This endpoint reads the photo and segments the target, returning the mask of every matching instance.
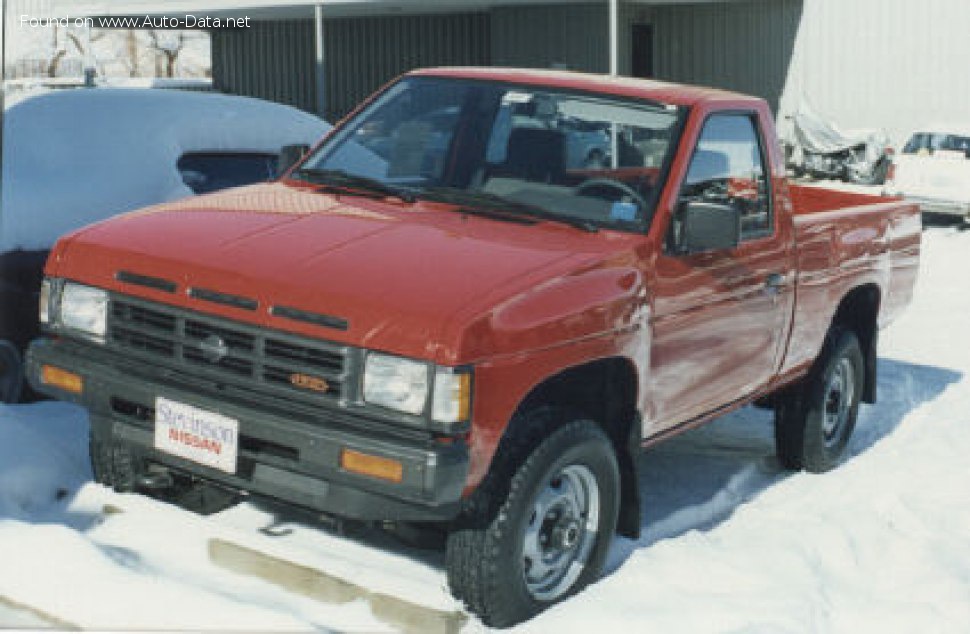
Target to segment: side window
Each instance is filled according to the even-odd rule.
[[[274,178],[276,155],[261,153],[218,153],[194,152],[182,155],[176,164],[184,183],[196,194],[209,193],[223,189],[267,181]]]
[[[773,221],[771,214],[767,172],[760,142],[753,118],[746,115],[715,115],[707,119],[680,193],[680,201],[702,201],[729,204],[737,209],[741,216],[741,241],[762,236],[771,232]]]

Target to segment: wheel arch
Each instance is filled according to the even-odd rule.
[[[642,437],[642,422],[637,408],[638,388],[638,374],[634,363],[629,358],[614,356],[590,361],[564,369],[542,380],[530,390],[518,405],[511,421],[522,420],[524,412],[545,407],[553,407],[592,420],[602,427],[613,444],[620,472],[621,488],[621,500],[617,531],[622,536],[633,538],[639,537],[641,521],[637,459]],[[510,424],[502,438],[522,432]]]

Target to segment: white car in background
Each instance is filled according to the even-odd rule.
[[[896,155],[884,190],[885,194],[902,196],[921,204],[924,213],[952,215],[963,218],[965,222],[970,222],[970,128],[937,127],[912,134],[901,153]]]
[[[128,211],[197,194],[274,179],[278,156],[284,146],[313,145],[331,126],[319,118],[290,107],[255,99],[209,93],[170,90],[97,88],[60,90],[15,96],[4,111],[2,191],[0,195],[0,403],[18,400],[22,386],[20,357],[26,343],[37,335],[37,299],[46,255],[59,236],[87,225]]]

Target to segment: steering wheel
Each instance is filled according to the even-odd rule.
[[[591,178],[579,184],[575,189],[576,195],[584,195],[584,191],[600,188],[612,189],[628,197],[639,206],[641,210],[646,209],[647,205],[646,201],[641,194],[629,185],[621,181],[603,178]]]

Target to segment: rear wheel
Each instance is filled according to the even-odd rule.
[[[828,335],[820,357],[807,376],[777,400],[775,431],[777,453],[782,464],[789,469],[804,469],[811,472],[824,472],[836,467],[843,455],[855,426],[863,388],[864,372],[863,356],[857,337],[852,331],[834,327]]]
[[[493,512],[472,513],[464,525],[448,534],[447,563],[449,584],[453,592],[489,626],[508,627],[527,619],[560,600],[579,591],[600,574],[617,523],[620,483],[616,456],[612,444],[598,425],[589,420],[575,420],[553,430],[509,473],[497,475],[511,478],[505,498],[483,506],[496,508]]]

